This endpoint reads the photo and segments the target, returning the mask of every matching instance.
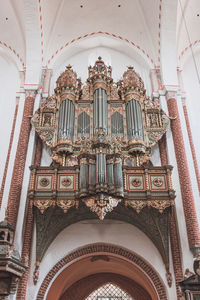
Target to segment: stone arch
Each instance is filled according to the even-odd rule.
[[[67,255],[55,264],[45,277],[39,289],[36,300],[51,299],[48,295],[51,293],[51,285],[53,290],[55,290],[55,285],[59,280],[59,275],[62,281],[62,275],[72,264],[76,262],[81,261],[81,259],[91,257],[89,258],[95,257],[101,260],[103,255],[103,261],[108,256],[118,259],[131,265],[133,269],[137,270],[138,274],[144,278],[149,289],[152,299],[159,300],[166,300],[168,299],[165,287],[156,270],[140,256],[124,248],[115,245],[102,243],[98,243],[85,246],[75,250]]]
[[[64,299],[72,300],[77,298],[80,300],[84,300],[94,291],[108,283],[110,283],[118,287],[128,294],[128,295],[132,296],[134,300],[151,300],[151,297],[146,290],[142,289],[142,287],[135,282],[124,276],[111,273],[98,273],[100,274],[96,274],[88,276],[79,281],[74,284],[66,291],[63,294],[59,300],[66,300]]]

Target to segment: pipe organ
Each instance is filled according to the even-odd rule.
[[[81,81],[69,65],[57,80],[54,95],[48,99],[34,115],[32,123],[42,140],[51,148],[53,163],[63,166],[74,166],[78,171],[78,196],[89,206],[93,200],[99,211],[99,217],[103,218],[107,209],[109,201],[120,202],[124,199],[124,193],[126,168],[133,167],[141,167],[147,164],[151,156],[151,149],[166,131],[170,120],[160,108],[157,100],[152,101],[145,93],[144,84],[141,78],[135,71],[133,67],[129,67],[119,82],[114,83],[112,77],[112,68],[105,65],[100,57],[93,67],[88,67],[89,75],[86,84],[82,87]]]
[[[84,86],[69,64],[66,69],[57,79],[55,93],[47,99],[35,113],[31,122],[39,136],[50,150],[52,161],[51,166],[43,167],[31,166],[31,178],[28,196],[35,209],[37,222],[48,222],[53,218],[60,217],[54,222],[58,222],[61,229],[73,219],[72,215],[80,220],[87,214],[87,218],[97,216],[102,220],[106,217],[126,217],[154,240],[164,260],[168,265],[168,239],[167,235],[168,221],[168,208],[174,203],[175,193],[172,187],[171,176],[172,166],[154,167],[150,162],[152,149],[169,127],[169,119],[160,107],[159,99],[151,99],[147,97],[142,79],[131,66],[125,71],[121,80],[115,84],[112,78],[112,68],[105,65],[100,56],[93,67],[88,67],[88,78]],[[49,222],[44,228],[48,228],[49,236],[41,235],[41,231],[37,230],[37,260],[41,259],[55,229]],[[156,218],[150,226],[149,209],[151,209],[151,216]],[[157,214],[163,213],[163,217],[157,218]],[[136,216],[142,211],[141,217]],[[157,222],[157,228],[153,225]],[[61,216],[64,211],[65,217]]]

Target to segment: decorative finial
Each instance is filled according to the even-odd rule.
[[[66,69],[70,70],[72,67],[69,63],[66,67]]]
[[[102,60],[102,57],[100,56],[99,55],[98,60]]]

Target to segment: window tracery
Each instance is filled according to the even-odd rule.
[[[112,283],[108,283],[106,284],[105,284],[96,290],[91,293],[85,300],[134,300],[129,294],[116,285]]]

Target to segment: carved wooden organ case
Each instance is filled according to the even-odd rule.
[[[152,166],[150,160],[153,147],[167,130],[169,125],[169,117],[161,110],[158,99],[152,100],[147,97],[142,79],[135,71],[133,67],[129,67],[119,82],[114,83],[112,77],[112,68],[105,65],[100,57],[93,66],[88,68],[88,78],[84,87],[69,64],[57,80],[54,95],[48,98],[41,105],[32,118],[32,124],[41,139],[49,149],[52,159],[52,166],[44,167],[32,166],[29,193],[29,197],[35,207],[38,230],[37,239],[37,259],[41,260],[47,247],[58,232],[71,223],[86,218],[94,218],[98,216],[102,221],[106,217],[115,219],[120,218],[134,224],[145,232],[157,246],[166,264],[168,263],[168,215],[169,207],[173,204],[175,196],[171,181],[171,166],[159,167]],[[45,234],[40,231],[46,222],[52,223],[55,219],[53,227],[45,225]]]

